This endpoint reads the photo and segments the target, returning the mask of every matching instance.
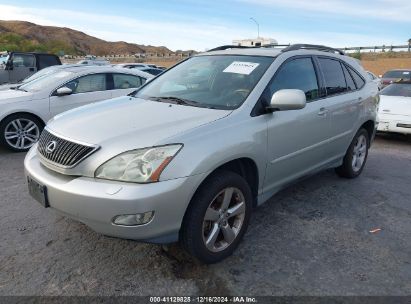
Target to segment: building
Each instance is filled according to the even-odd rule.
[[[233,39],[232,44],[238,46],[248,46],[250,47],[255,46],[274,45],[272,44],[277,45],[278,43],[275,39],[271,38],[267,38],[260,37],[251,39],[234,40]]]

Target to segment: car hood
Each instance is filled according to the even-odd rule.
[[[110,146],[112,149],[122,151],[152,146],[167,143],[166,139],[177,134],[224,117],[229,115],[232,111],[218,110],[158,102],[128,97],[121,97],[77,108],[59,115],[50,121],[47,128],[58,135],[74,140],[100,145],[103,149]]]
[[[400,115],[407,115],[411,116],[411,97],[391,96],[381,95],[380,98],[379,112],[383,114]]]
[[[0,104],[2,104],[14,102],[25,101],[32,100],[34,95],[30,92],[21,91],[17,90],[8,90],[0,91]]]

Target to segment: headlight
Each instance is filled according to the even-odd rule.
[[[139,183],[147,183],[160,181],[159,180],[160,175],[165,168],[182,147],[183,146],[180,144],[171,145],[135,150],[123,153],[113,158],[102,165],[96,170],[95,175],[96,178]]]

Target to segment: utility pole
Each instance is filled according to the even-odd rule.
[[[256,23],[258,32],[258,34],[257,38],[260,38],[260,36],[259,23],[252,17],[249,19]]]

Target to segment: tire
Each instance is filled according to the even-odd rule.
[[[239,244],[248,226],[252,209],[252,204],[253,198],[251,190],[247,182],[239,175],[230,171],[218,171],[207,179],[199,188],[191,201],[188,209],[185,215],[180,233],[180,243],[187,252],[203,263],[209,264],[218,262],[230,256]],[[224,197],[230,197],[230,200],[224,200]],[[223,203],[228,201],[228,205]]]
[[[343,160],[343,164],[335,170],[337,174],[341,177],[350,179],[358,177],[362,172],[366,163],[368,155],[368,151],[370,146],[370,141],[368,131],[362,128],[357,132],[348,149],[345,155]]]
[[[27,151],[37,142],[44,127],[44,123],[35,117],[31,115],[21,113],[23,114],[14,114],[9,116],[3,120],[0,124],[0,144],[6,148],[14,152],[23,152]]]

